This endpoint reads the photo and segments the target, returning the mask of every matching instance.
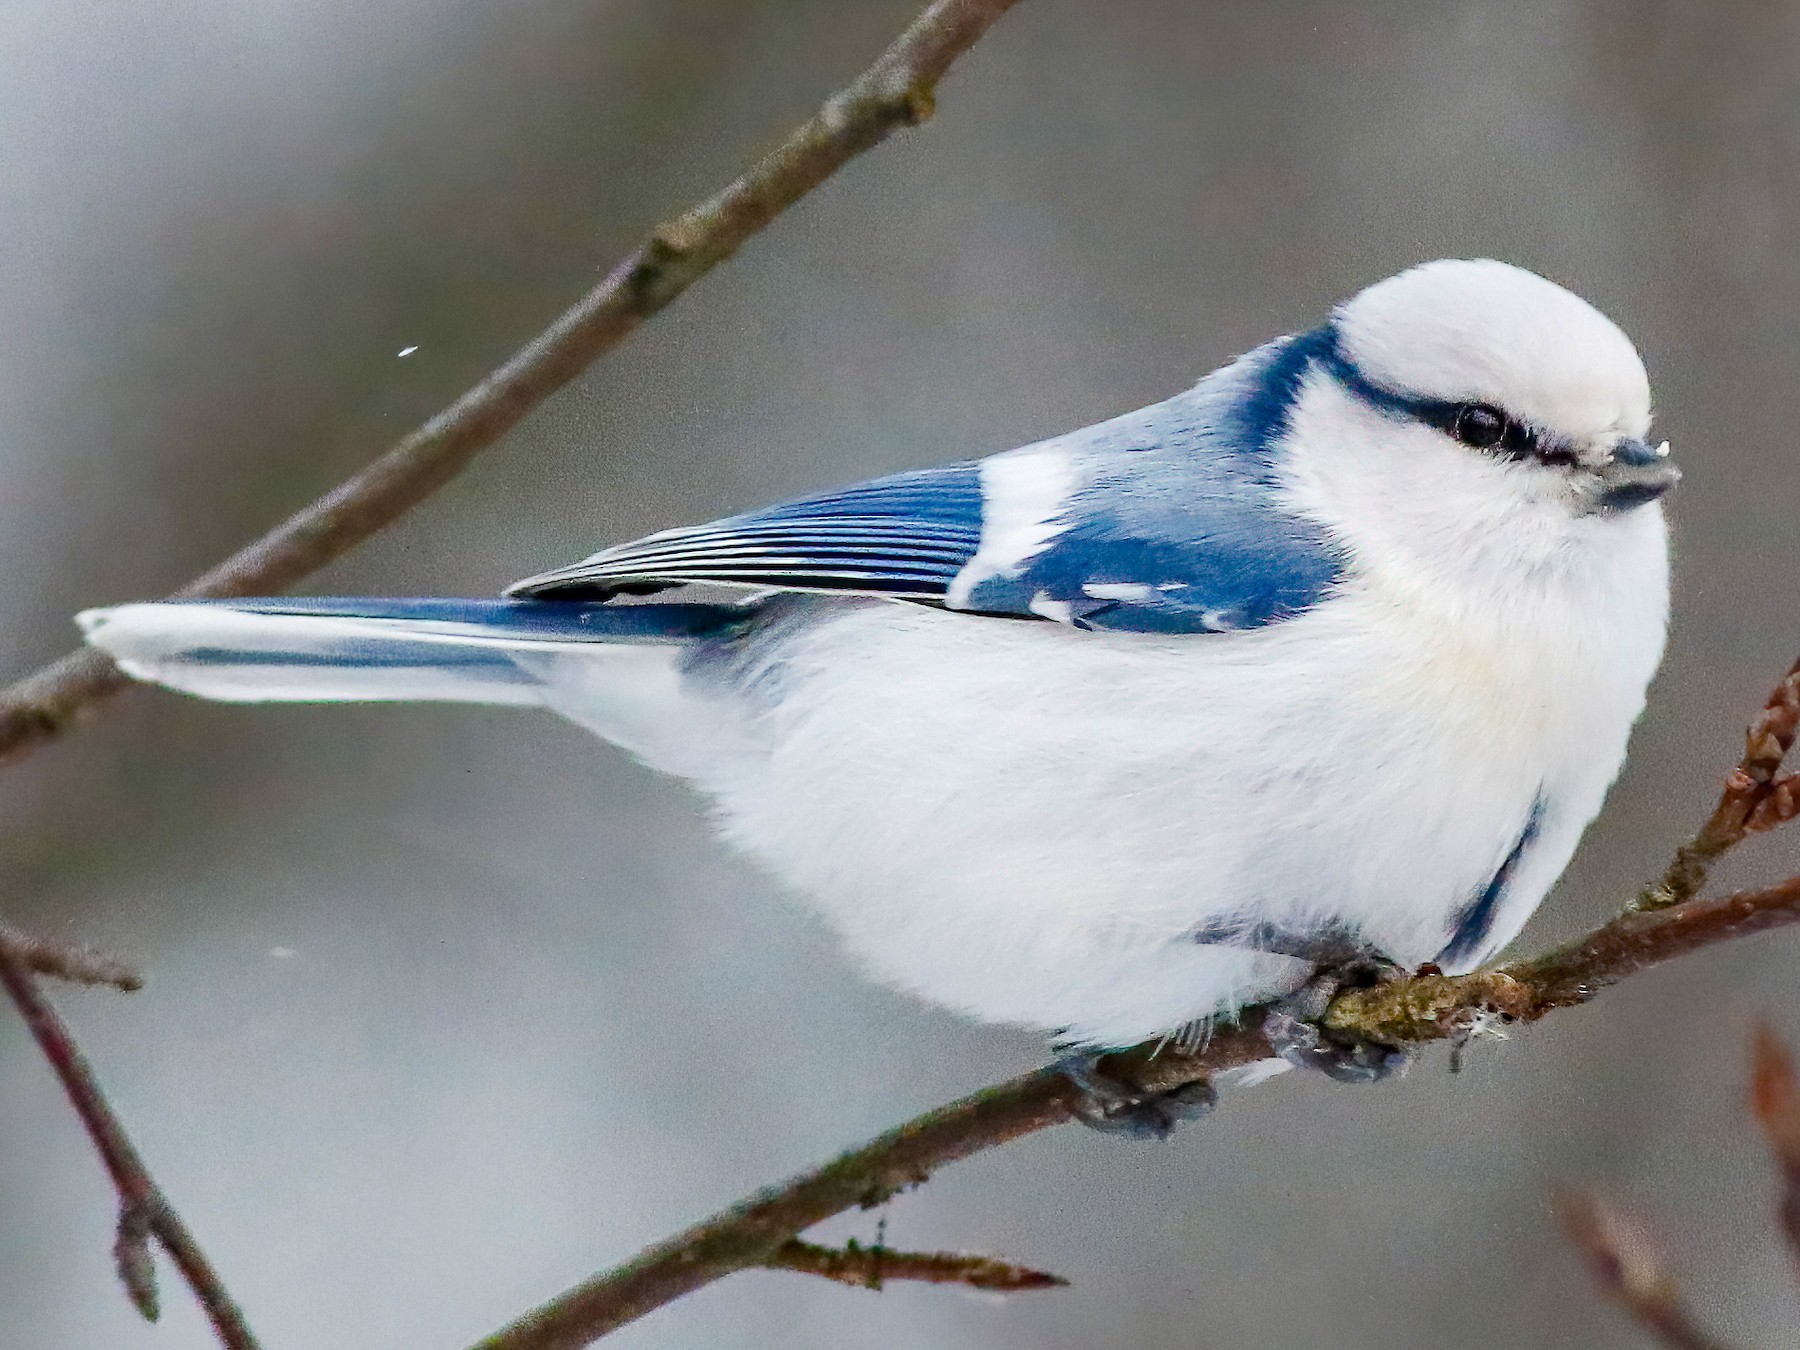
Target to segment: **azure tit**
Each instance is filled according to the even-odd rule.
[[[271,599],[124,605],[79,616],[88,638],[134,676],[209,698],[237,701],[444,700],[548,707],[711,797],[726,836],[826,915],[865,967],[889,983],[980,1018],[1044,1029],[1089,1051],[1167,1035],[1257,1000],[1293,995],[1349,957],[1464,972],[1516,935],[1564,867],[1616,775],[1663,646],[1669,583],[1661,497],[1679,479],[1663,445],[1651,448],[1648,379],[1630,340],[1600,312],[1554,283],[1499,261],[1438,261],[1370,286],[1312,331],[1267,343],[1164,402],[1018,450],[876,480],[703,525],[669,529],[515,584],[504,599]]]

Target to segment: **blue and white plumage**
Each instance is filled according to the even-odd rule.
[[[1300,985],[1312,967],[1267,935],[1342,936],[1406,964],[1469,969],[1514,936],[1563,868],[1615,776],[1663,645],[1669,578],[1660,496],[1678,475],[1648,444],[1648,380],[1628,339],[1585,301],[1504,263],[1444,261],[1370,287],[1314,332],[1269,343],[1164,403],[991,459],[908,473],[704,526],[668,530],[514,586],[511,600],[270,600],[127,605],[81,615],[88,637],[134,675],[212,698],[243,700],[443,699],[547,706],[709,793],[728,837],[819,907],[880,978],[979,1017],[1051,1029],[1085,1045],[1129,1044]],[[618,600],[693,583],[747,588],[734,604]]]

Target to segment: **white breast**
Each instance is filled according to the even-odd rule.
[[[1186,936],[1209,919],[1244,913],[1293,928],[1348,924],[1403,962],[1424,962],[1442,949],[1457,910],[1482,890],[1541,801],[1538,837],[1513,872],[1486,946],[1509,940],[1559,872],[1614,775],[1661,645],[1661,588],[1608,565],[1510,600],[1513,612],[1452,617],[1378,575],[1357,577],[1329,601],[1292,621],[1244,633],[1179,638],[1078,632],[1057,624],[995,621],[880,603],[838,608],[771,644],[760,677],[775,691],[761,731],[770,751],[712,780],[730,835],[818,905],[879,977],[977,1016],[1057,1030],[1100,1045],[1133,1042],[1291,985],[1305,972],[1298,962],[1194,943]],[[1648,510],[1625,551],[1653,570],[1662,554],[1661,519]]]
[[[1246,919],[1292,930],[1346,929],[1406,964],[1434,959],[1537,819],[1460,964],[1470,965],[1513,937],[1563,867],[1615,775],[1661,649],[1667,599],[1666,539],[1659,509],[1581,518],[1532,480],[1422,427],[1411,437],[1326,385],[1295,409],[1282,492],[1345,549],[1346,575],[1311,611],[1258,630],[1186,636],[1080,632],[1060,623],[993,619],[870,600],[782,600],[726,666],[695,660],[621,712],[614,668],[551,678],[554,705],[711,791],[727,834],[818,907],[880,978],[979,1017],[1050,1029],[1096,1045],[1131,1043],[1296,984],[1308,971],[1301,962],[1193,940],[1208,921]]]

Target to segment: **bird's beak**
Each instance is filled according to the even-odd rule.
[[[1621,512],[1659,499],[1679,482],[1682,474],[1669,457],[1669,444],[1665,441],[1654,447],[1639,439],[1625,438],[1616,443],[1606,461],[1593,469],[1593,510],[1610,513]]]

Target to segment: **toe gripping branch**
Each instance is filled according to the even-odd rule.
[[[1227,920],[1209,925],[1193,934],[1195,942],[1236,947],[1306,961],[1314,967],[1311,977],[1294,993],[1272,1005],[1263,1021],[1263,1032],[1278,1056],[1297,1067],[1314,1069],[1342,1082],[1372,1082],[1405,1072],[1416,1052],[1365,1040],[1349,1040],[1323,1029],[1322,1020],[1335,997],[1346,990],[1372,987],[1410,973],[1353,934],[1336,928],[1300,933],[1266,923],[1244,923]]]
[[[1261,1033],[1277,1056],[1291,1065],[1321,1072],[1338,1082],[1368,1083],[1405,1073],[1418,1051],[1328,1031],[1321,1024],[1333,1000],[1345,990],[1373,987],[1408,972],[1370,948],[1346,944],[1343,940],[1272,933],[1259,926],[1253,931],[1239,930],[1209,939],[1313,962],[1314,973],[1297,991],[1269,1006],[1261,1022]],[[1135,1138],[1166,1139],[1178,1124],[1206,1116],[1217,1105],[1217,1092],[1205,1079],[1162,1091],[1149,1091],[1109,1074],[1101,1066],[1106,1052],[1084,1050],[1063,1055],[1053,1065],[1080,1090],[1074,1109],[1076,1118],[1094,1129]]]
[[[1342,1038],[1341,1034],[1328,1032],[1320,1025],[1333,1000],[1346,989],[1372,987],[1408,973],[1380,956],[1365,955],[1345,963],[1320,968],[1298,991],[1272,1005],[1263,1020],[1263,1031],[1273,1050],[1291,1065],[1318,1071],[1339,1082],[1368,1083],[1405,1073],[1418,1052],[1417,1047],[1405,1049],[1368,1040]]]
[[[1075,1117],[1090,1128],[1138,1139],[1166,1139],[1178,1124],[1206,1116],[1217,1104],[1217,1095],[1210,1083],[1203,1079],[1167,1091],[1147,1092],[1108,1075],[1099,1068],[1105,1051],[1082,1051],[1061,1056],[1053,1065],[1080,1090],[1074,1109]]]

